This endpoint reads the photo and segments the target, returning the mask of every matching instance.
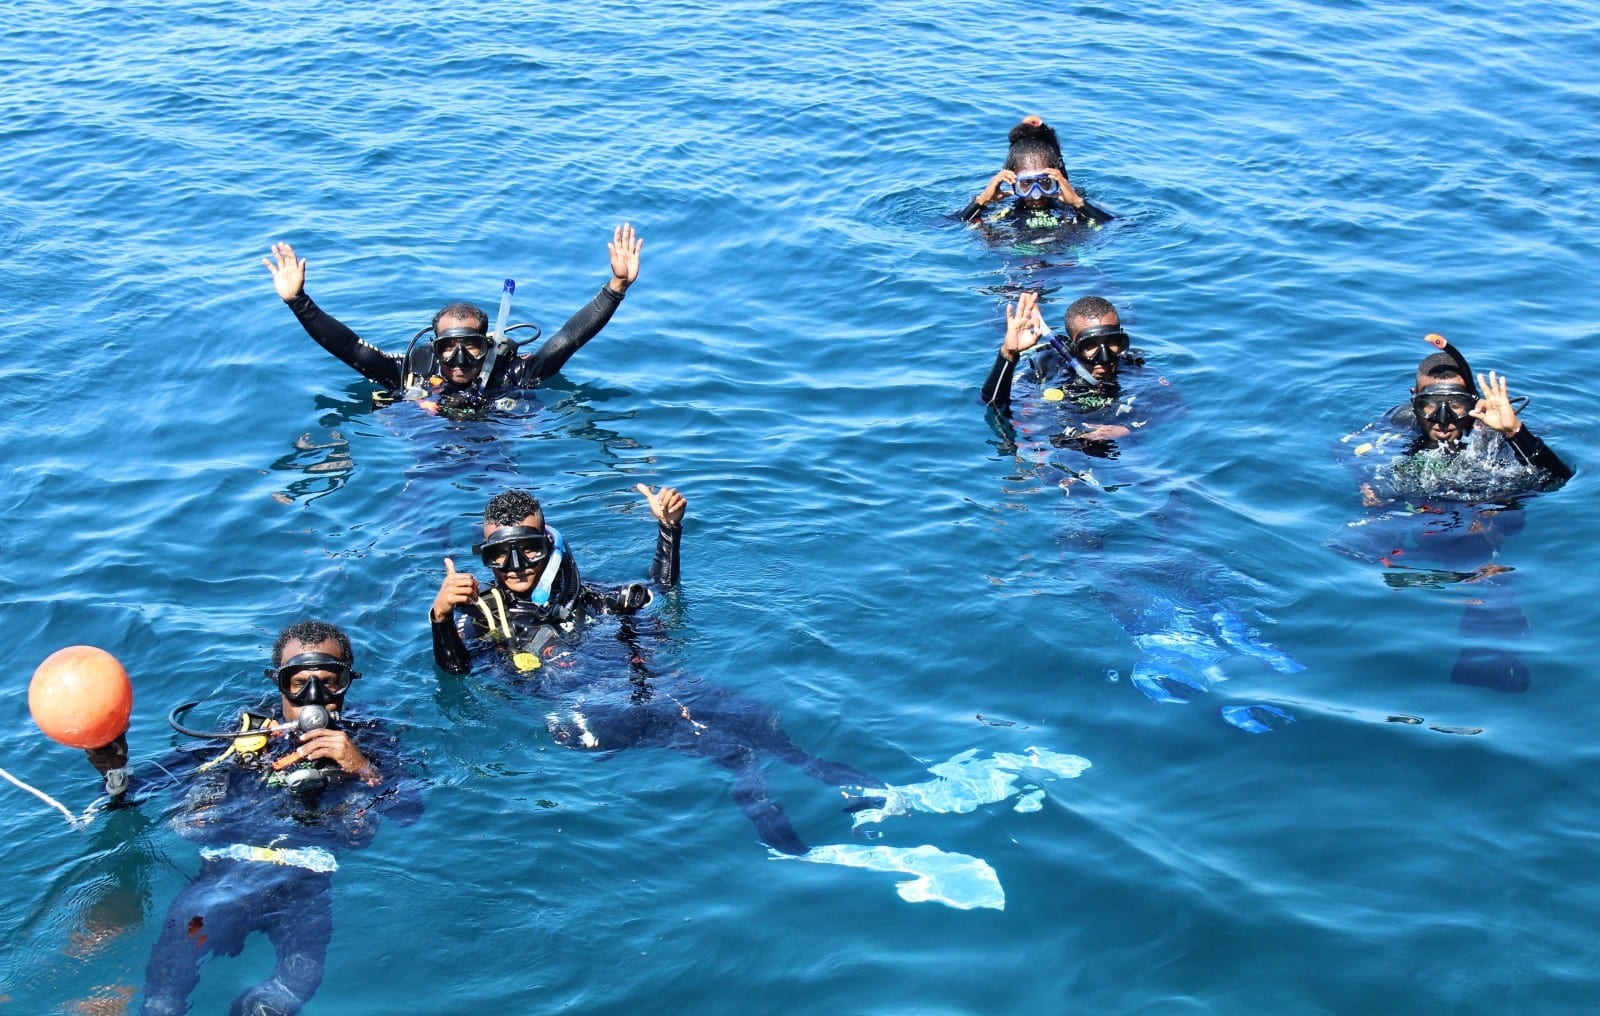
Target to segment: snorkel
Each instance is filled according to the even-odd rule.
[[[500,302],[494,325],[488,336],[488,348],[479,377],[480,388],[486,388],[502,350],[502,346],[506,346],[506,353],[515,355],[517,345],[509,343],[506,338],[506,325],[515,288],[515,280],[508,278],[504,280]]]
[[[1481,398],[1476,385],[1475,377],[1467,361],[1460,351],[1443,336],[1436,333],[1430,333],[1424,336],[1424,340],[1451,358],[1475,398]]]
[[[1458,373],[1464,384],[1458,385],[1445,380],[1423,386],[1420,366],[1418,382],[1412,393],[1411,406],[1416,424],[1424,439],[1431,443],[1438,442],[1452,448],[1468,434],[1475,421],[1471,414],[1473,407],[1481,398],[1474,375],[1465,357],[1442,335],[1430,333],[1423,338],[1449,360],[1449,368],[1442,364],[1435,365],[1433,376],[1446,378],[1451,370]],[[1454,427],[1455,437],[1444,440],[1433,433],[1434,429],[1447,432]]]

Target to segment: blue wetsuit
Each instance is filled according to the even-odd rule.
[[[291,739],[272,738],[261,762],[245,765],[234,756],[205,769],[200,768],[220,752],[215,743],[200,751],[186,751],[163,766],[175,777],[174,792],[179,798],[172,820],[180,835],[201,845],[202,862],[196,877],[172,900],[147,965],[143,1013],[184,1014],[206,954],[238,956],[249,933],[264,932],[273,943],[277,962],[272,975],[242,992],[231,1006],[233,1014],[297,1013],[319,986],[332,929],[330,891],[336,851],[364,847],[374,838],[382,814],[407,825],[421,813],[420,799],[397,742],[374,721],[342,722],[375,771],[369,780],[336,770],[327,772],[328,786],[317,795],[298,795],[266,763],[293,748]]]

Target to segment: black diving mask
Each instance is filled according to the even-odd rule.
[[[1471,426],[1473,419],[1469,414],[1479,401],[1471,391],[1454,385],[1440,384],[1428,386],[1413,394],[1412,408],[1420,424],[1444,427],[1456,425],[1464,432]]]
[[[473,548],[485,565],[498,571],[524,571],[547,559],[550,555],[552,543],[549,533],[545,529],[523,526],[512,526],[493,530],[482,542]]]
[[[433,343],[438,362],[442,367],[468,370],[481,366],[487,354],[488,338],[483,332],[470,328],[450,328],[436,335]]]
[[[360,676],[348,663],[326,653],[302,653],[288,659],[277,669],[266,669],[266,676],[274,681],[286,699],[297,706],[319,705],[324,706],[339,705],[352,680]]]
[[[1129,335],[1118,325],[1102,325],[1083,329],[1072,340],[1073,349],[1080,358],[1092,365],[1109,366],[1128,350],[1130,343]]]

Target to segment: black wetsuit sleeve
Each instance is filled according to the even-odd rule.
[[[1009,408],[1013,378],[1019,359],[1009,359],[1002,353],[997,353],[995,361],[983,385],[980,398],[984,404],[994,406],[1003,410]]]
[[[471,671],[471,658],[453,615],[441,621],[432,621],[430,612],[434,659],[437,667],[453,674],[465,674]]]
[[[1563,482],[1573,477],[1573,470],[1524,425],[1511,437],[1507,439],[1508,443],[1520,459],[1531,468],[1541,470],[1550,474],[1559,482]]]
[[[614,292],[608,284],[587,304],[577,312],[548,340],[535,352],[522,357],[506,378],[505,387],[530,387],[558,373],[568,360],[606,325],[623,299],[623,295]]]
[[[403,385],[403,365],[401,356],[386,353],[363,341],[349,328],[323,311],[303,291],[287,303],[305,330],[318,344],[365,377],[390,389],[400,389]]]
[[[658,542],[650,573],[651,581],[664,590],[670,590],[678,584],[680,575],[680,553],[682,533],[682,525],[670,526],[664,523],[658,523]]]
[[[985,206],[974,199],[958,214],[958,218],[965,222],[971,223],[977,220],[980,216]]]
[[[582,587],[583,594],[589,607],[599,613],[631,615],[649,605],[653,598],[650,588],[643,583],[635,582],[617,587],[610,587],[584,583]],[[680,554],[682,527],[658,523],[658,541],[649,576],[650,583],[662,592],[670,591],[678,584],[680,575]]]
[[[1114,220],[1116,216],[1100,208],[1085,198],[1081,206],[1076,209],[1078,216],[1098,224],[1102,224]]]

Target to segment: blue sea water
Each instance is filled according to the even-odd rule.
[[[425,773],[424,816],[341,858],[325,982],[306,1012],[1591,1012],[1600,1001],[1594,719],[1594,409],[1600,5],[1548,2],[975,5],[956,2],[511,4],[18,3],[0,32],[0,291],[8,301],[4,615],[15,675],[0,691],[0,765],[79,810],[96,790],[87,764],[38,735],[26,713],[27,675],[54,648],[87,641],[116,652],[135,678],[134,755],[149,759],[172,742],[165,711],[203,697],[216,717],[257,698],[271,637],[307,614],[346,625],[359,647],[359,704],[400,724]],[[986,860],[1005,892],[1004,910],[908,902],[891,875],[842,865],[772,863],[714,765],[674,751],[577,752],[551,742],[540,702],[433,671],[424,616],[448,555],[464,560],[483,501],[522,476],[598,580],[642,577],[654,532],[634,483],[673,483],[689,496],[683,594],[668,610],[670,664],[777,707],[797,743],[906,787],[962,753],[1076,755],[1091,763],[1076,779],[1034,780],[1044,796],[854,827],[836,792],[778,765],[767,775],[799,831],[813,845],[932,846]],[[1364,511],[1332,444],[1401,399],[1426,332],[1442,332],[1533,400],[1523,417],[1580,471],[1561,492],[1531,499],[1497,558],[1532,631],[1508,641],[1532,674],[1519,694],[1450,681],[1475,584],[1404,585],[1324,544]],[[74,831],[35,799],[0,785],[5,866],[0,1009],[22,1013],[132,1011],[165,907],[199,865],[154,805]],[[260,258],[281,239],[309,258],[307,291],[381,347],[398,348],[448,299],[494,304],[504,277],[518,280],[516,311],[552,331],[607,278],[605,239],[624,220],[646,237],[643,274],[609,326],[515,417],[488,428],[370,406],[371,387],[317,348],[277,299]],[[1005,449],[975,398],[1003,329],[1003,294],[1042,284],[1051,323],[1074,296],[1105,293],[1188,408],[1104,468],[1142,481],[1084,504]],[[1243,654],[1193,703],[1155,705],[1129,682],[1141,650],[1105,604],[1161,568],[1226,575],[1225,604],[1305,669],[1286,674]],[[1064,252],[1000,250],[949,219],[1002,163],[1006,129],[1029,113],[1060,127],[1072,180],[1121,219]],[[192,1009],[216,1013],[273,962],[259,936],[240,957],[207,963]],[[1266,704],[1296,721],[1252,736],[1223,715]],[[1180,489],[1188,520],[1173,534],[1148,521]]]

